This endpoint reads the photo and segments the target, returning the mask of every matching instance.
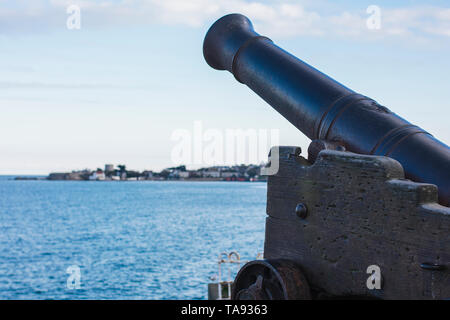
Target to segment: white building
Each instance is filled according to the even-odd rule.
[[[105,176],[104,172],[100,171],[97,171],[93,173],[89,178],[89,180],[96,181],[105,180]]]
[[[222,172],[224,171],[221,172],[221,177],[223,178],[227,178],[238,177],[239,175],[239,173],[238,172],[230,171]]]
[[[153,177],[153,172],[151,171],[144,171],[143,174],[144,177],[142,178],[147,179],[152,179]]]
[[[220,178],[221,174],[221,172],[219,171],[203,171],[203,177],[212,178]]]
[[[181,178],[185,179],[190,177],[191,173],[188,171],[180,171],[178,174],[180,178]]]

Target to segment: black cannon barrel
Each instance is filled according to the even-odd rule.
[[[368,97],[359,94],[346,87],[275,45],[270,39],[255,32],[249,19],[239,14],[230,14],[216,21],[206,35],[203,48],[204,57],[212,68],[230,71],[238,81],[247,85],[296,127],[312,140],[319,139],[341,142],[348,151],[365,154],[389,156],[400,162],[405,170],[405,176],[413,181],[436,184],[439,190],[439,203],[450,207],[450,148],[422,129],[410,123]]]

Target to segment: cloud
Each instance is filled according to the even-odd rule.
[[[73,3],[81,7],[83,28],[101,26],[163,24],[180,25],[193,28],[203,27],[224,14],[238,12],[249,16],[259,31],[270,36],[282,36],[289,37],[306,35],[313,36],[338,36],[359,38],[412,37],[450,37],[450,8],[428,6],[391,8],[381,8],[381,28],[377,30],[368,30],[366,22],[369,17],[365,8],[338,11],[337,6],[333,5],[334,11],[321,12],[312,8],[309,1],[299,1],[225,0],[100,0],[96,1],[76,0],[36,0],[32,2],[21,0],[0,0],[0,33],[31,32],[65,28],[66,8]]]

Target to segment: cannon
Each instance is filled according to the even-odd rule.
[[[216,21],[206,34],[203,47],[204,58],[212,68],[231,72],[238,81],[248,86],[311,140],[307,157],[303,157],[299,147],[273,147],[269,155],[269,164],[278,163],[278,170],[268,175],[267,212],[264,252],[264,260],[253,261],[244,266],[237,275],[233,287],[233,299],[296,299],[352,297],[390,299],[450,299],[450,148],[422,129],[410,123],[370,98],[355,92],[275,45],[270,39],[255,32],[249,19],[239,14],[230,14]]]

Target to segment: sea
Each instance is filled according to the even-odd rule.
[[[15,181],[12,176],[0,176],[0,299],[200,299],[207,299],[207,284],[218,281],[218,260],[222,253],[238,252],[242,262],[254,260],[263,252],[267,188],[264,182],[238,182],[134,181],[124,182],[54,181]],[[234,276],[240,265],[223,264],[221,281]]]

